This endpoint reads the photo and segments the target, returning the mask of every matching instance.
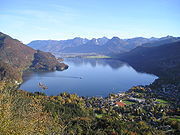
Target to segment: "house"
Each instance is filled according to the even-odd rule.
[[[115,106],[124,107],[126,104],[122,102],[117,102],[116,101]]]

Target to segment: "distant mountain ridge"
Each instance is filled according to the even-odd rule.
[[[29,43],[28,46],[29,46],[35,49],[44,51],[48,52],[57,53],[57,52],[62,53],[91,53],[110,54],[115,54],[127,52],[139,46],[153,46],[154,44],[159,45],[166,43],[168,43],[179,40],[180,39],[175,37],[169,36],[161,38],[157,38],[151,37],[153,38],[147,38],[139,37],[128,39],[121,39],[118,37],[114,37],[111,39],[109,39],[105,37],[96,39],[96,38],[91,39],[91,40],[84,38],[77,37],[73,39],[63,40],[36,40]]]
[[[168,37],[164,37],[154,40],[151,41],[142,45],[142,46],[147,47],[152,47],[159,46],[165,44],[171,43],[175,42],[180,41],[180,37],[166,36]]]

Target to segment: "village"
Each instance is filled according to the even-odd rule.
[[[158,90],[156,89],[152,89],[148,86],[137,86],[133,87],[126,92],[114,94],[110,94],[107,98],[97,97],[85,98],[86,104],[86,106],[89,107],[93,108],[95,113],[96,113],[96,117],[100,118],[105,116],[106,114],[107,113],[118,114],[121,119],[125,121],[144,121],[148,124],[156,128],[157,129],[162,130],[168,133],[169,133],[173,132],[174,128],[176,128],[180,129],[179,119],[180,120],[179,98],[176,97],[179,96],[178,91],[179,93],[178,88],[174,85],[168,84],[170,85],[163,85],[162,89],[158,88]],[[168,120],[173,120],[171,119],[175,120],[173,124]],[[173,93],[172,91],[173,88]]]

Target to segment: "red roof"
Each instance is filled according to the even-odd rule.
[[[122,102],[116,102],[115,104],[119,106],[124,107],[126,104]]]

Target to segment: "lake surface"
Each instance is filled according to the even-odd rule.
[[[64,62],[69,65],[68,69],[64,71],[45,72],[25,73],[24,76],[24,82],[21,86],[20,89],[26,90],[30,92],[35,92],[37,91],[46,93],[48,95],[57,95],[62,92],[75,93],[81,96],[106,96],[110,93],[115,93],[122,92],[127,90],[133,86],[138,85],[146,85],[151,83],[158,78],[157,76],[150,74],[137,72],[137,71],[127,64],[117,60],[107,59],[93,59],[71,58],[67,58]],[[44,85],[48,86],[48,90],[43,90],[38,86],[39,82],[43,83]]]

